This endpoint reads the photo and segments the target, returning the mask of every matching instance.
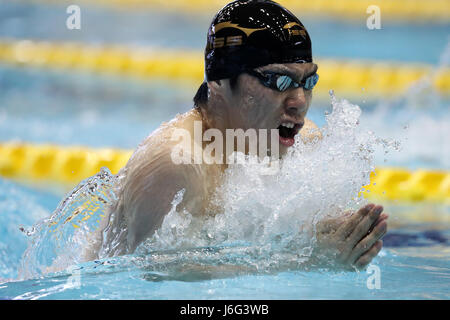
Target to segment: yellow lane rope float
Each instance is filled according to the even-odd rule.
[[[0,175],[7,178],[35,182],[43,181],[74,185],[82,180],[99,172],[102,167],[108,167],[113,174],[117,173],[127,162],[133,152],[127,150],[105,149],[94,149],[83,147],[64,147],[52,145],[35,145],[23,143],[2,143],[0,147]],[[364,195],[372,199],[417,202],[429,201],[450,204],[450,172],[435,170],[420,170],[412,171],[400,168],[377,168],[371,176],[371,184],[365,187]]]
[[[375,5],[380,9],[381,17],[390,20],[408,20],[416,22],[419,21],[448,21],[450,18],[450,4],[448,0],[363,0],[316,0],[312,1],[308,0],[278,0],[276,1],[295,13],[300,13],[304,16],[313,15],[329,15],[335,18],[345,19],[360,20],[367,19],[367,9],[371,6]],[[79,4],[109,6],[130,9],[160,9],[187,13],[192,14],[212,15],[232,0],[229,0],[119,0],[82,0],[77,2]],[[63,3],[73,4],[71,1],[51,0],[38,0],[30,2],[39,2],[60,4]]]
[[[167,50],[147,48],[128,48],[108,46],[86,46],[81,44],[71,43],[34,42],[26,40],[16,41],[0,40],[0,63],[16,65],[27,67],[38,67],[104,73],[148,79],[153,78],[182,81],[198,85],[203,81],[204,73],[203,55],[200,51],[176,50]],[[320,80],[314,92],[320,95],[328,93],[331,88],[341,95],[353,96],[362,94],[366,97],[388,96],[400,93],[405,90],[415,82],[421,79],[429,80],[432,87],[444,95],[450,95],[450,68],[444,68],[434,71],[432,66],[424,64],[402,64],[397,62],[343,61],[324,59],[318,59]]]
[[[7,143],[5,144],[0,144],[0,175],[9,178],[33,181],[47,181],[61,183],[76,183],[99,172],[102,167],[108,167],[114,175],[126,164],[132,153],[132,151],[111,149],[91,149],[83,147],[61,147],[53,145],[35,145],[20,143]]]

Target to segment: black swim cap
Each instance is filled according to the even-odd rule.
[[[238,75],[246,70],[255,68],[274,63],[299,63],[312,62],[311,40],[303,24],[289,11],[275,2],[267,0],[239,0],[230,3],[220,10],[213,20],[209,29],[205,54],[205,81],[211,81],[229,78]]]

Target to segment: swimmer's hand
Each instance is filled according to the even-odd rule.
[[[388,214],[382,213],[384,207],[372,204],[368,204],[357,211],[356,213],[348,212],[342,217],[320,221],[317,225],[317,244],[315,249],[314,258],[320,267],[337,267],[341,269],[347,270],[364,269],[381,250],[383,243],[381,239],[387,231],[387,222]]]

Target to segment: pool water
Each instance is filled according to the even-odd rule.
[[[1,299],[446,299],[450,298],[449,280],[450,276],[450,229],[448,209],[440,212],[442,222],[428,225],[411,221],[397,221],[397,227],[390,230],[384,241],[384,248],[372,264],[380,269],[380,288],[369,289],[373,272],[289,271],[271,273],[232,275],[224,273],[220,275],[213,272],[180,272],[168,264],[164,266],[160,261],[163,256],[167,259],[175,258],[176,253],[165,252],[155,253],[150,257],[134,255],[79,264],[69,270],[33,279],[19,281],[15,280],[21,256],[27,245],[26,237],[17,226],[33,222],[29,215],[32,212],[41,217],[48,216],[59,200],[56,196],[37,192],[0,179],[0,191],[8,190],[8,199],[0,198],[2,239],[7,239],[6,243],[2,241],[0,260],[1,273],[0,294]],[[208,248],[196,248],[191,251],[206,251]],[[159,269],[154,266],[159,261],[160,265]]]
[[[323,144],[330,149],[311,149],[307,155],[287,157],[279,178],[265,180],[265,184],[256,178],[258,172],[248,168],[232,171],[223,191],[229,202],[223,217],[203,223],[205,227],[198,234],[207,234],[209,239],[216,239],[225,234],[226,240],[207,242],[202,236],[186,241],[191,219],[180,213],[170,211],[156,238],[131,255],[80,263],[77,252],[81,242],[74,228],[65,223],[79,204],[101,193],[106,202],[113,201],[114,195],[104,198],[110,186],[107,179],[95,180],[96,189],[90,193],[72,194],[69,201],[61,202],[61,196],[38,191],[1,179],[0,190],[6,190],[0,204],[4,241],[0,253],[3,282],[0,286],[0,297],[9,299],[246,299],[448,299],[450,294],[448,283],[450,275],[450,214],[448,206],[424,203],[412,206],[398,203],[386,203],[385,208],[390,214],[390,230],[384,239],[384,248],[365,272],[337,272],[332,267],[322,270],[306,270],[301,267],[283,267],[285,261],[298,262],[297,250],[295,233],[299,226],[309,224],[308,212],[325,211],[333,205],[355,205],[354,201],[347,202],[358,190],[351,190],[339,178],[353,179],[356,186],[365,184],[363,176],[351,176],[351,172],[370,171],[372,163],[359,155],[353,158],[352,148],[356,145],[362,155],[366,146],[371,151],[371,136],[362,134],[357,106],[340,101],[333,103],[333,112],[325,116],[326,120]],[[329,158],[314,160],[336,148],[334,140],[342,151],[333,154],[334,178],[319,174],[328,166]],[[43,222],[30,229],[33,222],[50,216],[56,207],[52,220]],[[296,191],[297,197],[290,196],[280,204],[272,199],[282,199],[284,194],[295,195]],[[428,221],[417,219],[417,212],[427,216]],[[64,271],[47,271],[56,264]],[[80,185],[87,191],[92,184],[84,182]],[[273,241],[282,234],[281,245]],[[349,131],[348,126],[352,122],[355,129]],[[302,208],[303,216],[298,215],[298,208]],[[52,236],[54,231],[58,231],[58,237]],[[286,253],[286,247],[295,250]],[[275,180],[282,180],[279,187]],[[27,240],[26,232],[32,234]],[[373,281],[376,272],[377,282]],[[56,228],[53,221],[59,224]]]
[[[21,274],[24,252],[32,246],[31,239],[20,229],[27,231],[37,222],[49,217],[74,186],[57,189],[44,185],[27,186],[0,177],[0,299],[450,299],[450,206],[440,203],[382,203],[389,214],[389,231],[384,239],[384,248],[365,272],[337,272],[332,270],[308,271],[297,268],[278,270],[266,266],[267,261],[277,263],[283,260],[282,251],[266,252],[253,243],[237,241],[227,243],[170,249],[159,248],[149,252],[141,251],[131,255],[81,263],[74,261],[64,271],[28,276]],[[172,83],[154,80],[138,81],[118,77],[83,73],[21,68],[0,64],[0,141],[18,141],[132,149],[161,123],[189,109],[196,88],[190,84],[174,87]],[[58,5],[26,4],[0,0],[0,37],[23,39],[83,41],[89,43],[107,43],[111,42],[202,50],[209,18],[186,17],[180,14],[125,12],[95,7],[85,11],[83,21],[94,28],[71,34],[67,29],[54,27],[65,22],[57,13],[65,9]],[[369,101],[363,95],[357,103],[361,108],[360,127],[382,138],[400,142],[401,150],[387,152],[382,148],[376,150],[369,165],[450,170],[449,144],[450,126],[449,99],[416,84],[411,90],[388,101],[382,98]],[[417,25],[412,33],[410,25],[388,22],[383,25],[383,33],[366,29],[365,24],[345,23],[331,18],[325,21],[308,18],[304,21],[314,40],[314,53],[321,57],[354,58],[437,64],[448,64],[448,24]],[[322,128],[327,124],[326,115],[331,112],[330,98],[317,97],[307,115]],[[224,261],[252,263],[260,267],[247,272],[220,268]],[[167,26],[173,19],[180,23],[162,35],[156,26]],[[253,256],[253,252],[261,252],[261,257]],[[194,263],[201,268],[189,268]],[[429,218],[417,219],[422,214]],[[41,256],[52,255],[43,251]],[[185,36],[180,39],[181,30]]]

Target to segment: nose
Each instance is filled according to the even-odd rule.
[[[285,102],[284,104],[286,113],[291,116],[295,116],[303,114],[305,114],[308,108],[308,104],[307,97],[306,97],[304,89],[300,87],[292,90],[288,90]]]

